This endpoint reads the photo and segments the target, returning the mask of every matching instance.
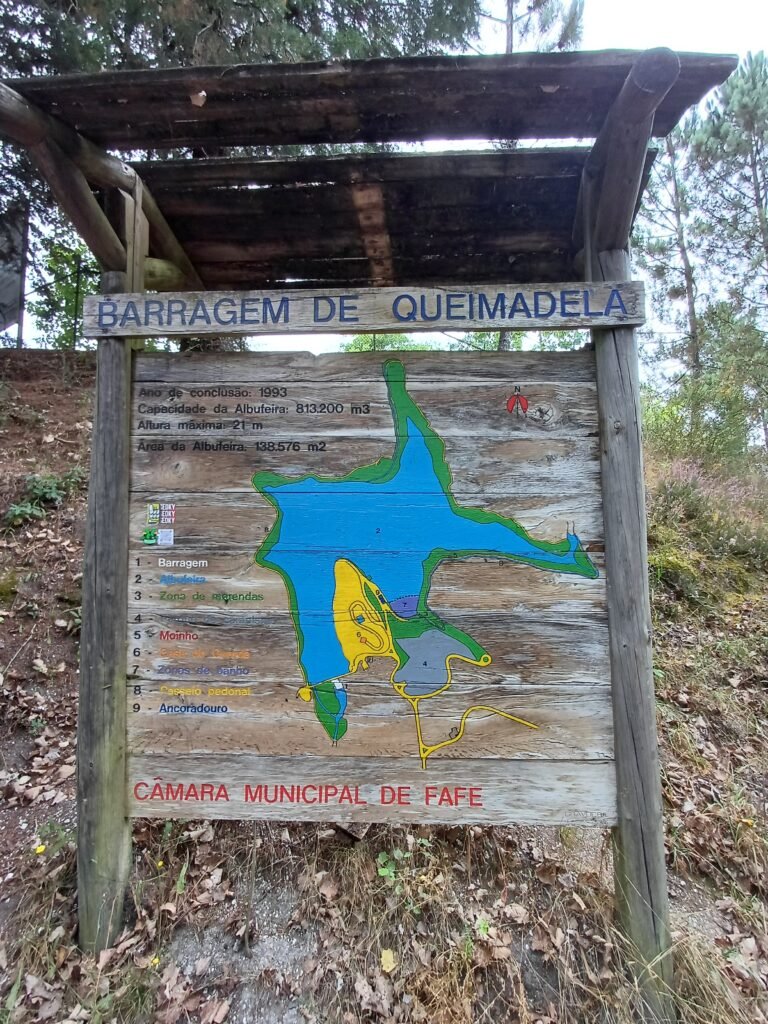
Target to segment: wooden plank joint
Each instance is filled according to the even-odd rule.
[[[371,281],[374,286],[386,286],[394,284],[395,276],[390,238],[387,223],[384,194],[381,184],[376,182],[364,182],[354,179],[351,188],[353,204],[356,211],[364,249],[370,265]]]

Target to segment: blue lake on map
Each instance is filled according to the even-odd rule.
[[[347,558],[379,588],[388,603],[420,593],[424,580],[424,564],[435,549],[446,549],[453,558],[483,553],[573,567],[580,540],[575,535],[567,534],[569,549],[561,554],[543,550],[522,536],[512,526],[479,523],[454,511],[436,473],[430,448],[418,425],[408,418],[408,433],[398,470],[390,480],[381,483],[323,480],[307,477],[280,485],[259,487],[282,511],[281,533],[263,563],[280,569],[294,584],[297,621],[304,639],[300,660],[310,685],[347,674],[350,668],[331,624],[335,584],[334,565],[339,558]]]

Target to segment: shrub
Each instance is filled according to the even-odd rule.
[[[45,518],[47,506],[58,506],[68,496],[81,487],[85,479],[85,473],[82,467],[75,467],[62,475],[48,474],[32,474],[26,478],[21,500],[11,505],[3,516],[3,523],[7,529],[12,529],[37,519]]]

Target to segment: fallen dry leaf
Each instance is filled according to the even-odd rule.
[[[504,909],[504,916],[518,924],[524,924],[528,923],[530,916],[529,912],[522,904],[513,903],[508,905]]]
[[[381,952],[381,967],[384,972],[388,974],[395,970],[397,963],[397,959],[392,949],[386,948]]]
[[[338,886],[330,876],[326,876],[319,887],[320,894],[330,901],[334,900],[338,894],[339,890]]]
[[[201,1014],[201,1024],[223,1024],[227,1017],[230,1009],[230,1001],[225,1000],[223,1001],[212,1001],[206,1004]]]

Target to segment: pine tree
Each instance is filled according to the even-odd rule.
[[[445,53],[462,49],[478,34],[479,0],[427,0],[387,3],[380,0],[215,0],[170,0],[152,5],[131,0],[31,0],[22,3],[0,0],[0,71],[4,75],[218,64],[272,62]]]
[[[705,195],[710,241],[710,256],[728,277],[735,278],[734,298],[746,305],[757,298],[764,304],[768,295],[768,62],[763,52],[747,58],[718,91],[693,137],[693,149],[708,186]]]
[[[664,149],[655,162],[647,194],[634,236],[636,263],[651,275],[655,311],[660,318],[676,329],[673,340],[660,342],[656,355],[657,360],[675,360],[688,378],[686,387],[690,402],[689,432],[693,435],[699,428],[702,414],[701,404],[697,399],[697,386],[702,370],[699,308],[707,298],[701,294],[703,230],[701,211],[696,204],[703,186],[699,169],[691,154],[691,124],[673,131],[664,141]]]
[[[480,0],[404,0],[395,4],[378,0],[167,0],[162,3],[143,3],[139,0],[0,0],[0,77],[195,65],[296,61],[447,53],[463,50],[478,33]],[[33,242],[43,250],[32,257],[43,268],[61,253],[62,239],[57,236],[55,254],[49,233],[39,228],[52,216],[49,195],[22,151],[0,143],[0,213],[30,196],[33,210]],[[73,252],[78,242],[71,233],[69,245]]]
[[[486,13],[482,16],[505,25],[505,52],[510,53],[525,49],[549,51],[575,49],[581,42],[584,0],[515,0],[506,0],[506,14],[504,20]]]

